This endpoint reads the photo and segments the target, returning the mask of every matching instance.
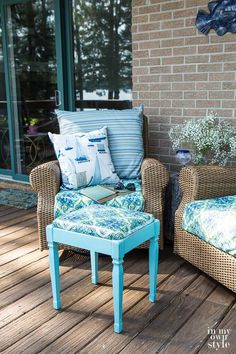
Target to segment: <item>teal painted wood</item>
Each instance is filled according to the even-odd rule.
[[[149,299],[151,302],[155,302],[156,300],[157,277],[158,263],[158,246],[157,237],[154,237],[150,239],[149,253]]]
[[[66,99],[65,98],[66,87],[64,74],[65,64],[63,58],[64,60],[64,50],[63,52],[64,46],[62,30],[62,15],[63,11],[62,2],[61,0],[54,0],[55,20],[56,42],[56,51],[57,73],[57,87],[58,89],[61,93],[61,105],[58,107],[61,109],[66,109],[67,107],[65,103]]]
[[[91,279],[92,283],[96,285],[98,282],[98,253],[96,252],[90,251],[91,268],[92,275]]]
[[[56,47],[57,69],[57,77],[58,89],[61,93],[61,105],[57,108],[73,111],[75,110],[75,94],[74,71],[74,64],[73,41],[73,27],[72,4],[72,0],[54,0],[55,14],[56,40]]]
[[[66,109],[71,111],[75,111],[75,103],[76,99],[75,90],[75,84],[74,61],[74,48],[73,25],[73,9],[71,0],[61,0],[63,8],[63,17],[61,20],[61,25],[63,30],[62,35],[63,33],[63,45],[65,60],[63,71],[65,75],[64,84],[66,90],[63,95],[66,96],[65,105],[66,103]]]
[[[98,238],[93,236],[81,234],[71,231],[67,231],[54,227],[54,240],[60,243],[63,243],[65,238],[65,233],[67,234],[66,239],[66,243],[67,245],[85,249],[112,256],[115,258],[118,258],[120,254],[122,257],[131,250],[135,248],[142,243],[149,240],[152,236],[149,235],[153,234],[154,224],[156,225],[157,231],[157,235],[159,235],[159,231],[160,225],[159,220],[155,220],[154,222],[149,224],[145,226],[145,233],[143,232],[143,228],[131,234],[127,238],[120,240],[116,240],[112,244],[111,240]]]
[[[112,279],[113,291],[114,313],[114,331],[117,333],[121,333],[123,325],[122,322],[122,315],[123,293],[123,258],[113,258],[112,262],[113,264]]]
[[[57,310],[61,308],[60,293],[60,281],[59,264],[59,260],[58,247],[57,243],[53,241],[53,229],[54,228],[50,227],[47,230],[47,234],[49,250],[49,255],[50,271],[51,281],[53,300],[53,307]]]
[[[54,0],[55,20],[56,44],[57,77],[57,87],[61,94],[61,102],[60,109],[75,110],[75,95],[74,72],[73,43],[73,29],[72,6],[71,0]],[[10,63],[8,49],[7,22],[7,6],[28,2],[30,0],[0,0],[0,8],[2,23],[3,49],[4,68],[6,88],[9,135],[11,162],[11,170],[0,169],[0,174],[9,175],[15,180],[24,181],[29,182],[29,176],[22,174],[23,175],[17,173],[16,165],[15,146],[15,137],[13,123],[14,117],[12,105],[12,97],[10,69]]]
[[[0,4],[5,5],[12,5],[22,3],[26,3],[30,1],[28,0],[0,0]]]
[[[12,175],[12,171],[8,169],[4,169],[0,168],[0,175],[3,174],[1,175],[6,175],[11,176]]]
[[[6,92],[7,106],[7,110],[9,133],[10,156],[11,160],[11,175],[14,179],[14,177],[16,173],[16,162],[14,145],[14,141],[13,118],[12,102],[11,91],[11,83],[10,64],[10,60],[8,50],[8,43],[7,20],[7,7],[2,5],[4,4],[2,2],[1,7],[1,23],[2,29],[3,51],[4,70],[5,78]],[[5,5],[5,0],[4,3]]]
[[[6,87],[7,109],[8,120],[10,149],[11,163],[11,170],[6,171],[1,169],[0,174],[11,175],[14,180],[29,182],[29,176],[22,174],[18,174],[16,166],[15,145],[15,136],[13,123],[14,119],[12,104],[12,89],[10,67],[10,63],[8,49],[7,13],[7,7],[15,4],[24,3],[28,2],[30,0],[0,0],[0,7],[2,23],[3,50],[4,70]],[[67,88],[67,82],[74,81],[72,77],[68,78],[66,74],[63,78],[63,73],[68,71],[66,65],[62,60],[66,41],[61,34],[62,23],[61,16],[62,13],[65,14],[64,3],[62,4],[62,0],[54,0],[55,13],[56,33],[56,49],[57,69],[57,73],[58,89],[61,93],[62,102],[61,109],[68,109],[72,108],[64,104],[64,97],[63,93],[68,91]],[[65,22],[65,28],[69,28]]]
[[[54,309],[58,309],[61,307],[60,298],[59,271],[59,261],[57,243],[86,249],[90,251],[91,258],[92,278],[92,283],[97,284],[98,280],[98,253],[106,254],[111,256],[113,265],[112,277],[114,306],[114,331],[119,334],[122,330],[122,313],[123,291],[123,258],[126,253],[146,241],[150,239],[149,258],[149,266],[150,288],[149,298],[151,302],[156,301],[157,271],[158,273],[158,239],[160,232],[160,221],[155,220],[134,233],[127,235],[126,239],[118,240],[114,240],[104,239],[88,235],[78,233],[57,228],[51,225],[47,226],[47,238],[49,246],[49,256],[51,280],[52,284],[53,302]]]

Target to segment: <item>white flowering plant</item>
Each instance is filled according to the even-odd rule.
[[[236,131],[234,127],[228,123],[218,118],[216,113],[210,111],[210,114],[204,118],[187,121],[183,124],[171,128],[169,134],[173,149],[177,149],[185,147],[191,149],[193,163],[198,164],[206,163],[211,164],[226,165],[229,158],[236,157]]]

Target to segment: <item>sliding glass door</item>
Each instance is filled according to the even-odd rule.
[[[34,0],[8,5],[5,10],[6,18],[6,32],[9,87],[12,135],[15,172],[16,175],[28,175],[33,167],[37,166],[41,162],[49,161],[53,156],[53,151],[49,142],[47,134],[49,130],[55,129],[55,122],[53,119],[53,114],[55,107],[55,93],[57,89],[56,41],[55,38],[55,21],[54,0]]]
[[[3,49],[3,38],[2,34],[3,34],[2,28],[1,13],[0,14],[0,84],[0,139],[0,172],[7,174],[10,174],[11,168],[10,149],[9,136],[7,108],[6,98],[5,77],[4,72]]]
[[[104,109],[114,108],[123,109],[131,106],[132,75],[131,62],[131,0],[89,0],[85,1],[77,0],[0,0],[0,153],[0,174],[9,174],[15,179],[28,180],[29,172],[36,166],[55,158],[53,150],[48,138],[48,132],[58,132],[58,125],[53,113],[56,108],[71,110],[80,109]]]
[[[131,0],[72,0],[73,22],[74,65],[75,91],[77,109],[96,108],[116,108],[121,109],[130,107],[132,98],[132,66],[131,43]]]

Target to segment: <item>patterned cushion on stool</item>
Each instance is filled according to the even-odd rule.
[[[81,194],[80,195],[80,190],[76,190],[68,191],[62,190],[57,194],[55,198],[54,217],[56,218],[89,205],[93,205],[97,204],[96,202]],[[102,204],[104,205],[137,211],[144,211],[144,198],[142,194],[141,180],[133,179],[123,179],[122,182],[125,186],[129,183],[134,183],[135,185],[136,191],[132,193],[118,196],[110,200],[109,200]]]
[[[118,240],[126,238],[127,236],[148,224],[154,221],[154,217],[151,214],[106,206],[100,205],[92,205],[80,209],[60,217],[54,220],[53,226],[59,228],[69,231],[73,231],[87,235],[113,240]]]

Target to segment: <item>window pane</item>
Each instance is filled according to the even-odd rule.
[[[7,7],[8,45],[9,62],[10,67],[13,121],[15,137],[14,146],[15,150],[16,172],[20,174],[29,174],[32,168],[43,162],[50,160],[55,156],[47,135],[47,131],[52,131],[55,124],[52,117],[55,106],[54,94],[57,87],[56,62],[55,41],[55,32],[54,9],[53,0],[34,0],[10,6]]]
[[[1,20],[1,16],[0,19],[0,168],[3,169],[9,169],[11,168],[10,161],[10,151],[9,140],[8,129],[7,110],[6,99],[5,82],[4,71],[3,52],[2,33]]]
[[[90,0],[86,1],[82,0],[73,0],[74,32],[74,57],[75,69],[76,103],[77,107],[89,107],[98,104],[102,100],[113,100],[126,101],[130,102],[132,98],[132,83],[131,28],[131,0],[121,0],[99,1]],[[95,101],[90,106],[89,101]]]

